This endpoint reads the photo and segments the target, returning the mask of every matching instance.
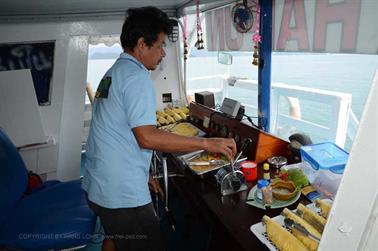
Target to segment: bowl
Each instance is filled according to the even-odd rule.
[[[276,180],[278,181],[273,181],[271,184],[273,196],[275,199],[285,201],[289,200],[292,198],[297,194],[298,190],[297,190],[295,185],[294,182],[290,181]]]

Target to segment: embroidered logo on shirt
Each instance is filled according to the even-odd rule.
[[[95,97],[98,98],[108,98],[108,95],[112,80],[111,77],[106,77],[102,79],[97,89]]]

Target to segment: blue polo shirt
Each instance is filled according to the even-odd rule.
[[[138,60],[126,53],[122,53],[112,67],[108,70],[100,84],[93,106],[91,125],[86,148],[87,161],[85,165],[83,177],[83,188],[88,194],[89,200],[103,207],[110,208],[130,208],[145,205],[151,202],[148,185],[149,169],[153,151],[140,148],[132,131],[133,128],[145,125],[156,125],[156,117],[155,113],[156,105],[154,87],[148,70]]]

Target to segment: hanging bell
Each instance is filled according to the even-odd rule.
[[[258,53],[258,46],[254,46],[254,48],[253,59],[252,64],[257,66],[258,64],[258,60],[259,56]]]
[[[200,42],[198,39],[195,44],[195,46],[198,50],[200,47]]]
[[[199,45],[199,49],[198,47],[199,50],[204,49],[204,40],[203,42],[202,37],[199,42],[200,42]]]
[[[184,57],[185,61],[187,58],[188,50],[188,46],[186,42],[184,44]]]
[[[197,40],[195,44],[195,47],[199,50],[204,49],[204,42],[202,38],[202,33],[197,33]]]
[[[258,66],[258,58],[253,58],[252,64]]]
[[[199,49],[204,49],[204,42],[202,38],[202,35],[204,34],[200,33],[199,41],[200,43],[199,47],[200,45]]]

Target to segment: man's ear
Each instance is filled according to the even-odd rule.
[[[141,51],[143,51],[147,45],[146,44],[143,37],[140,37],[137,41],[137,45],[136,43],[137,48]]]

